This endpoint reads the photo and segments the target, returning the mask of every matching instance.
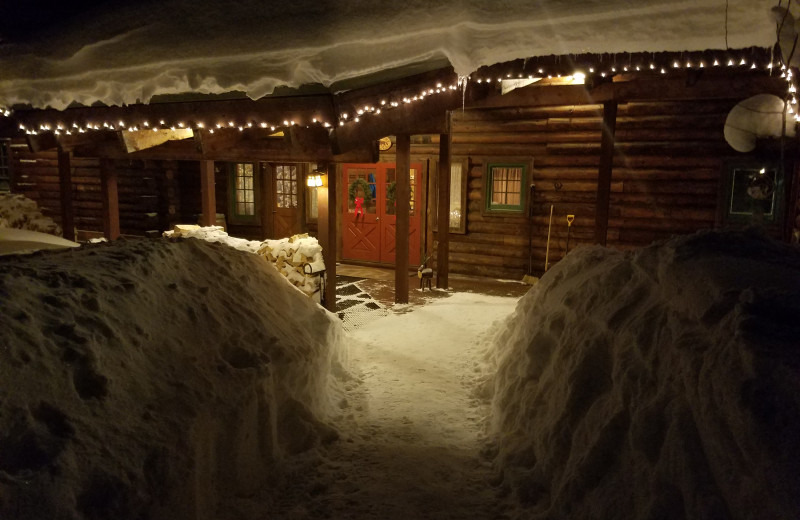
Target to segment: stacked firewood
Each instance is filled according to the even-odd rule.
[[[291,283],[307,295],[319,299],[320,286],[325,269],[322,253],[322,248],[315,237],[310,237],[306,234],[300,234],[287,238],[275,240],[255,241],[231,237],[219,226],[202,227],[195,225],[174,225],[173,230],[162,233],[166,238],[196,238],[212,242],[222,242],[233,248],[261,255],[274,266]]]
[[[306,234],[299,234],[291,237],[277,240],[265,240],[257,252],[275,265],[279,272],[283,275],[294,285],[309,296],[318,292],[320,288],[320,279],[325,267],[322,256],[322,247],[318,244],[317,239]]]

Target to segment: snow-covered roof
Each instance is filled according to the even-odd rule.
[[[0,106],[26,105],[63,109],[73,102],[116,105],[149,101],[154,95],[192,92],[213,94],[241,91],[254,99],[270,94],[276,86],[324,85],[407,67],[441,66],[450,63],[458,74],[466,75],[485,65],[527,57],[584,53],[618,53],[768,47],[775,42],[775,28],[769,12],[771,4],[762,0],[477,0],[377,2],[371,0],[267,2],[260,0],[238,0],[199,3],[195,0],[129,3],[111,2],[58,22],[49,19],[29,35],[17,33],[0,42]]]

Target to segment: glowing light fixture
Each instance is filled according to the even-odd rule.
[[[308,175],[307,180],[307,187],[322,187],[324,184],[323,180],[326,176],[326,172],[318,170],[314,170]]]

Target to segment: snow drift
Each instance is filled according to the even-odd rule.
[[[459,75],[467,75],[485,65],[534,56],[601,53],[684,51],[773,45],[776,31],[767,4],[750,0],[703,2],[684,0],[540,0],[534,3],[517,0],[452,0],[445,2],[408,0],[402,3],[351,0],[346,2],[322,2],[311,0],[278,3],[253,0],[206,2],[201,9],[194,0],[169,0],[157,2],[104,2],[104,6],[34,33],[23,43],[0,45],[0,107],[27,103],[36,108],[64,109],[74,101],[87,105],[99,101],[113,106],[148,101],[154,96],[189,92],[210,93],[244,92],[254,100],[270,93],[277,87],[320,83],[324,85],[421,64],[436,68],[451,64]]]
[[[262,257],[190,238],[173,242],[162,240],[119,241],[62,252],[1,259],[0,282],[0,518],[211,519],[227,498],[250,494],[268,485],[281,468],[282,460],[334,438],[337,433],[322,422],[331,409],[328,374],[339,357],[341,327],[333,316],[292,288]]]
[[[527,518],[734,519],[794,518],[800,510],[800,450],[800,364],[797,357],[800,326],[800,250],[750,233],[708,233],[678,238],[628,254],[595,246],[576,250],[546,274],[524,298],[497,337],[494,353],[498,362],[493,407],[499,450],[498,461]]]

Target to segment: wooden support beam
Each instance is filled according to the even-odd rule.
[[[211,226],[216,225],[216,210],[215,187],[215,180],[214,161],[208,160],[204,160],[200,162],[201,188],[201,201],[202,213],[200,225],[205,226]]]
[[[101,182],[101,187],[103,207],[103,217],[104,235],[107,240],[112,241],[120,237],[119,207],[118,194],[118,176],[112,159],[104,158],[100,158]]]
[[[338,192],[336,174],[336,167],[334,163],[327,163],[327,185],[317,188],[318,200],[318,232],[320,244],[323,249],[323,258],[326,269],[326,284],[324,291],[325,308],[332,312],[336,310],[336,266],[337,252],[336,197]]]
[[[410,219],[410,134],[401,134],[396,136],[396,216],[395,239],[395,303],[408,303],[409,291],[409,241]]]
[[[438,229],[437,266],[436,270],[437,276],[436,284],[437,288],[448,289],[449,263],[449,223],[451,179],[450,134],[440,134],[439,151],[438,188],[438,202],[437,215]]]
[[[614,101],[609,101],[604,104],[600,162],[598,178],[595,220],[595,243],[606,246],[609,215],[611,184],[615,143],[615,133],[618,104]]]
[[[61,224],[64,239],[75,241],[74,218],[71,172],[71,153],[59,149],[57,154],[60,190],[61,216]]]
[[[120,132],[104,129],[103,130],[91,131],[82,133],[73,131],[68,135],[62,131],[57,137],[58,145],[60,149],[72,152],[73,157],[123,157],[125,153],[125,147]]]

